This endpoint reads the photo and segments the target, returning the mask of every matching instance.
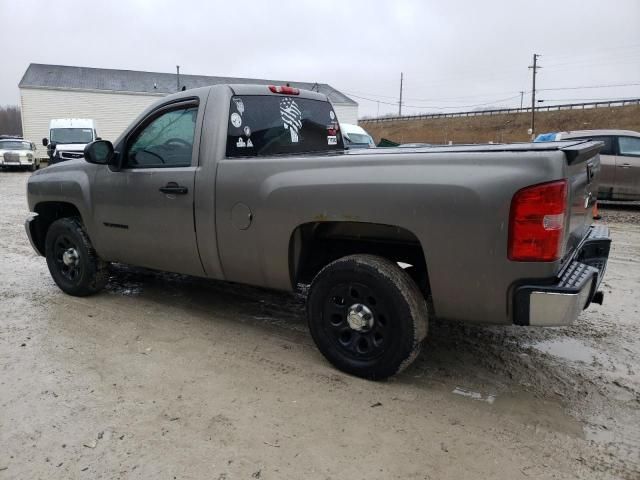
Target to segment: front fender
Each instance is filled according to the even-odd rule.
[[[30,211],[37,213],[40,205],[60,203],[72,205],[78,211],[89,235],[94,231],[92,211],[91,184],[98,166],[86,163],[83,159],[70,161],[50,166],[31,175],[27,184],[27,198]],[[37,220],[32,220],[30,224],[36,225]]]

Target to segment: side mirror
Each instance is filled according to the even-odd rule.
[[[48,138],[43,138],[42,141],[42,145],[46,147],[48,146],[49,142]]]
[[[95,164],[100,164],[105,165],[110,164],[114,157],[114,148],[111,142],[103,140],[97,140],[85,146],[84,151],[84,157],[87,162]]]

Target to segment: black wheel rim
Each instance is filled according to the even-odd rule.
[[[82,271],[82,264],[76,243],[67,235],[61,235],[57,237],[54,246],[54,257],[58,271],[64,279],[72,283],[76,283],[80,278]]]
[[[323,325],[327,336],[338,350],[351,359],[366,361],[374,360],[381,356],[389,346],[392,341],[392,332],[390,328],[390,318],[389,313],[391,309],[388,300],[374,289],[362,283],[343,283],[333,287],[325,299],[323,309]],[[354,325],[349,319],[350,313],[359,312],[366,319],[365,325]]]

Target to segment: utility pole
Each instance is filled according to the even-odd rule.
[[[180,66],[178,65],[176,66],[177,72],[177,90],[175,91],[180,91]]]
[[[532,96],[531,119],[531,135],[532,141],[535,137],[535,106],[536,84],[536,79],[537,69],[540,68],[537,64],[537,60],[540,55],[533,53],[533,64],[527,68],[532,69]]]
[[[380,103],[381,102],[377,101],[377,112],[376,116],[378,119],[379,115],[379,111]]]
[[[523,106],[523,101],[524,91],[520,91],[521,100],[520,101],[520,110],[522,110]]]
[[[400,87],[399,106],[399,116],[402,116],[402,106],[403,86],[403,74],[401,71],[400,83]]]

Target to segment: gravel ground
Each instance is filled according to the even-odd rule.
[[[45,261],[31,250],[22,227],[27,210],[24,192],[28,173],[2,172],[0,182],[0,480],[6,478],[333,479],[581,478],[640,478],[640,218],[640,208],[605,207],[602,221],[611,227],[614,244],[604,284],[605,304],[585,311],[573,327],[559,328],[487,327],[432,321],[425,350],[409,370],[385,382],[368,382],[336,372],[315,349],[305,326],[302,297],[218,282],[115,266],[107,291],[89,298],[68,297],[58,290],[48,274]]]

